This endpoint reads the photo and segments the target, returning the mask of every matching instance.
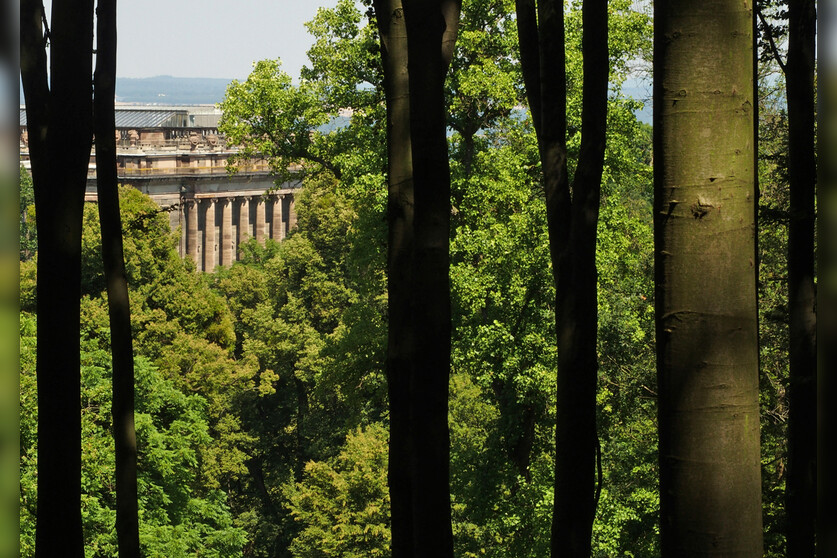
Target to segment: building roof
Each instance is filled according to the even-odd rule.
[[[183,109],[116,109],[115,114],[116,128],[143,128],[166,127],[186,127],[188,120],[188,111]],[[25,108],[20,107],[20,127],[27,126],[27,118]]]
[[[148,109],[137,110],[129,109],[117,109],[115,112],[116,128],[142,128],[165,127],[185,127],[188,114],[186,110]]]

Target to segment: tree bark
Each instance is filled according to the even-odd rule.
[[[816,353],[815,256],[815,189],[816,185],[814,79],[816,24],[816,9],[814,0],[789,0],[788,54],[785,72],[787,89],[790,208],[788,235],[788,281],[790,325],[790,343],[789,362],[790,368],[788,442],[788,464],[786,485],[787,551],[790,558],[809,558],[815,555],[817,422],[816,375],[817,357]]]
[[[392,558],[411,557],[413,534],[412,503],[412,476],[410,470],[411,439],[410,416],[410,378],[412,374],[412,359],[415,349],[415,336],[412,320],[412,279],[414,240],[414,200],[409,101],[410,97],[407,60],[407,33],[401,0],[375,0],[374,5],[380,39],[387,109],[388,201],[388,340],[386,366],[390,407],[390,431],[388,477],[391,504],[392,536]]]
[[[606,131],[608,64],[608,28],[607,5],[604,0],[585,0],[582,7],[584,73],[581,152],[571,188],[568,177],[566,140],[567,122],[566,60],[563,3],[551,0],[517,0],[516,7],[523,74],[540,149],[545,187],[550,248],[556,292],[557,390],[555,501],[552,526],[551,549],[552,556],[589,557],[595,511],[596,423],[597,347],[597,275],[595,258],[601,177],[603,168]]]
[[[453,555],[449,479],[448,391],[449,387],[451,319],[449,276],[450,177],[446,131],[445,77],[451,61],[456,38],[461,0],[438,0],[431,2],[404,0],[403,5],[407,32],[410,123],[414,193],[413,317],[415,349],[410,387],[412,405],[410,409],[413,443],[411,466],[413,477],[413,557],[433,556],[442,558]]]
[[[754,94],[752,6],[729,0],[710,0],[698,3],[685,0],[655,3],[654,91],[656,332],[659,393],[659,426],[661,538],[663,557],[720,556],[762,556],[762,534],[758,399],[758,338],[755,285]]]
[[[119,204],[114,111],[116,64],[116,0],[97,0],[97,50],[95,75],[94,118],[98,204],[101,227],[103,265],[107,289],[111,336],[112,364],[113,371],[112,388],[113,392],[112,409],[115,452],[116,526],[119,558],[140,558],[140,548],[138,526],[137,476],[137,451],[134,421],[134,369],[129,297],[124,259],[121,220]]]
[[[579,158],[573,180],[569,225],[550,223],[550,230],[556,225],[570,229],[557,261],[558,270],[556,287],[558,352],[555,502],[552,532],[552,556],[586,558],[590,556],[592,532],[596,501],[595,473],[597,440],[596,419],[596,394],[598,370],[597,349],[597,280],[596,257],[597,229],[606,132],[608,68],[608,24],[606,0],[583,0],[583,89],[582,134]],[[565,237],[568,233],[563,231],[554,237]]]
[[[388,207],[389,233],[388,271],[389,303],[389,335],[387,361],[391,425],[389,479],[392,502],[393,557],[453,556],[449,485],[449,434],[447,422],[450,356],[449,239],[450,201],[450,171],[448,162],[444,81],[453,53],[461,0],[438,0],[430,3],[385,1],[374,2],[381,39],[388,117],[389,195]]]
[[[81,458],[79,309],[82,214],[92,136],[92,86],[93,2],[89,0],[74,2],[57,0],[52,3],[52,24],[49,36],[50,53],[48,78],[43,5],[35,0],[22,0],[21,5],[21,75],[27,107],[32,171],[38,221],[37,326],[38,452],[38,497],[36,531],[36,556],[82,558],[84,554],[81,518]]]

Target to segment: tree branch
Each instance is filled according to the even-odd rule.
[[[32,153],[33,173],[39,173],[40,162],[46,155],[37,155],[44,153],[46,146],[47,125],[46,116],[49,112],[49,86],[47,80],[47,60],[44,42],[43,5],[39,0],[22,0],[20,4],[20,38],[21,42],[20,55],[20,69],[27,111],[30,150]],[[46,108],[42,111],[33,111],[28,108],[37,106]]]
[[[757,13],[758,17],[765,29],[765,33],[768,39],[772,54],[783,74],[786,74],[786,64],[782,59],[781,54],[775,42],[773,35],[771,31],[771,27],[766,20],[761,10],[758,8]]]
[[[536,134],[540,138],[541,132],[542,116],[540,62],[540,55],[538,41],[538,29],[535,0],[516,0],[515,4],[521,66],[530,109]]]

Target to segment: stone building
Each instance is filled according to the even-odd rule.
[[[220,111],[212,106],[182,107],[116,105],[117,166],[120,182],[134,187],[148,195],[164,209],[168,210],[172,229],[180,231],[179,251],[182,257],[192,257],[200,271],[213,271],[217,265],[228,266],[239,257],[238,246],[251,236],[263,243],[266,238],[281,241],[295,225],[294,192],[300,185],[297,180],[277,186],[266,162],[257,158],[249,161],[232,174],[227,171],[226,161],[236,151],[228,146],[217,128]],[[20,107],[20,161],[28,167],[28,138],[25,109]],[[95,149],[91,154],[86,201],[96,202]]]

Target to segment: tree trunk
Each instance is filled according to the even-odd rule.
[[[548,226],[554,281],[556,286],[557,392],[555,499],[552,527],[551,550],[553,556],[589,557],[595,511],[595,469],[597,438],[595,417],[597,374],[597,275],[595,259],[597,226],[606,132],[608,64],[608,30],[607,5],[605,0],[585,0],[582,7],[584,72],[581,150],[572,188],[569,183],[566,146],[567,104],[563,4],[552,0],[542,1],[518,0],[516,5],[523,74],[540,149],[546,196]]]
[[[49,34],[50,68],[48,79],[42,4],[34,0],[23,0],[21,4],[21,74],[27,107],[32,171],[38,222],[37,329],[38,451],[38,496],[36,534],[36,557],[84,557],[81,515],[81,447],[79,311],[82,213],[92,135],[92,90],[93,2],[89,0],[70,2],[65,0],[52,2],[52,27]]]
[[[816,385],[816,324],[814,266],[815,242],[815,187],[816,183],[814,82],[816,11],[814,0],[789,0],[789,16],[788,55],[785,74],[787,87],[790,206],[788,237],[788,278],[790,325],[790,347],[789,358],[790,372],[788,438],[788,464],[786,485],[787,541],[787,556],[791,558],[812,558],[815,553],[816,498],[816,418],[817,414]]]
[[[388,210],[389,230],[388,276],[389,298],[389,335],[387,361],[391,422],[389,478],[392,507],[393,557],[453,556],[449,485],[449,434],[447,422],[450,356],[449,237],[450,203],[450,173],[447,148],[444,79],[452,57],[461,1],[443,0],[427,3],[388,1],[375,1],[382,47],[388,119],[389,192]]]
[[[464,174],[466,179],[471,177],[473,170],[473,165],[476,149],[474,138],[476,131],[472,131],[469,129],[462,132],[462,158]]]
[[[584,82],[583,87],[582,134],[579,159],[573,181],[569,237],[557,263],[559,270],[556,282],[558,351],[555,502],[552,531],[552,556],[588,558],[591,552],[592,527],[595,515],[595,478],[597,441],[596,418],[596,394],[598,370],[597,351],[597,286],[596,249],[601,177],[603,170],[606,131],[608,68],[607,0],[583,0],[583,36],[582,41]],[[550,223],[551,230],[557,223]]]
[[[754,94],[752,6],[729,0],[673,1],[655,4],[654,98],[656,319],[659,399],[660,490],[662,555],[666,557],[715,556],[762,556],[762,537],[758,395],[758,349],[755,278]]]
[[[294,469],[294,476],[295,482],[302,483],[306,463],[310,462],[310,458],[307,450],[310,446],[306,432],[307,423],[309,415],[308,390],[305,382],[294,374],[293,381],[297,399],[296,426],[295,436],[296,445]]]
[[[414,199],[409,118],[409,101],[410,97],[407,61],[407,33],[401,0],[376,0],[374,4],[380,38],[387,109],[388,203],[388,340],[386,364],[390,410],[390,433],[388,475],[391,505],[392,533],[392,556],[396,558],[411,556],[412,534],[412,484],[410,470],[410,381],[415,343],[412,319],[412,279],[414,240]]]
[[[138,526],[137,476],[137,451],[134,421],[134,368],[128,288],[124,262],[121,219],[119,205],[114,111],[116,62],[116,0],[99,0],[97,6],[97,51],[95,76],[94,117],[98,202],[101,229],[103,265],[107,288],[110,325],[113,375],[112,384],[113,395],[112,408],[115,455],[116,519],[117,542],[120,558],[140,558],[140,548]]]
[[[434,2],[403,1],[408,40],[410,122],[414,193],[413,318],[415,350],[410,381],[413,448],[411,463],[413,478],[413,557],[453,557],[453,546],[450,505],[448,405],[451,321],[449,273],[450,175],[446,129],[446,105],[444,95],[444,81],[452,56],[457,30],[461,0],[438,0]]]

